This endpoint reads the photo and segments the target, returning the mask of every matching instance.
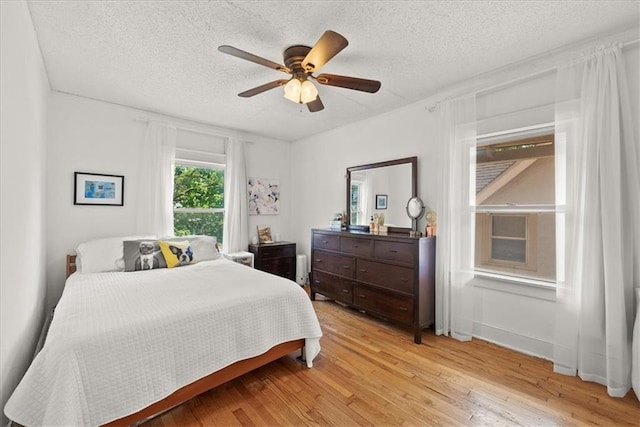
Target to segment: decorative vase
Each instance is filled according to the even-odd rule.
[[[427,225],[426,228],[426,236],[435,236],[436,234],[436,225],[434,224],[432,225]]]

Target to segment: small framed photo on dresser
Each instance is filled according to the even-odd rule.
[[[257,225],[259,243],[273,243],[270,225]]]

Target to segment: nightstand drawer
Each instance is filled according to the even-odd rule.
[[[261,259],[259,263],[256,264],[256,268],[260,270],[268,272],[284,277],[290,278],[291,276],[295,277],[294,264],[292,258],[273,258],[271,259]]]
[[[295,259],[296,255],[296,244],[288,242],[278,242],[265,244],[249,245],[249,251],[255,255],[254,265],[256,269],[284,277],[295,281],[296,269]]]
[[[296,252],[295,245],[289,245],[287,246],[277,246],[261,247],[259,250],[260,258],[265,259],[277,258],[288,257],[294,257]]]

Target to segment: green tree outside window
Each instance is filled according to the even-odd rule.
[[[211,168],[176,165],[174,179],[174,233],[177,237],[193,234],[215,236],[218,242],[222,244],[224,212],[224,170]]]

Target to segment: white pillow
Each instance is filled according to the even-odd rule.
[[[103,238],[81,243],[76,249],[77,258],[76,259],[76,267],[78,272],[83,273],[92,273],[118,271],[124,271],[123,245],[123,241],[128,240],[151,239],[156,239],[156,235],[141,235],[139,236],[132,236]]]
[[[181,236],[179,237],[173,236],[160,239],[160,240],[177,242],[187,240],[193,251],[194,257],[197,261],[217,260],[221,255],[216,247],[217,239],[215,236],[198,235],[190,235],[188,236]]]

